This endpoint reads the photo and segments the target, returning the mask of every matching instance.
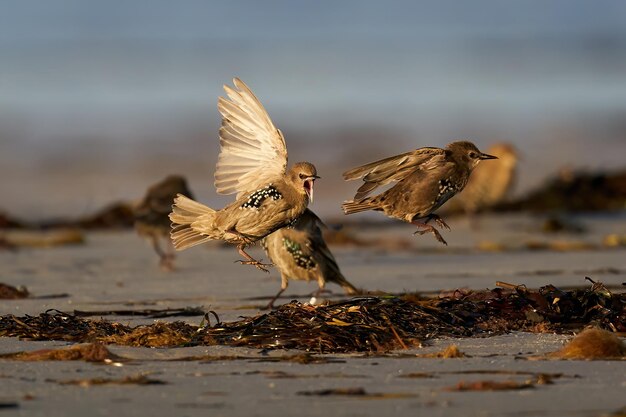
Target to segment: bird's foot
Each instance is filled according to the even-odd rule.
[[[329,289],[324,288],[320,288],[317,290],[310,294],[313,296],[314,296],[318,297],[323,294],[333,294],[333,291]]]
[[[286,285],[270,300],[270,302],[263,308],[266,310],[272,310],[277,308],[274,305],[275,302],[285,290],[287,288]]]
[[[269,273],[269,271],[270,270],[266,269],[274,265],[270,263],[263,263],[260,261],[253,259],[249,259],[251,260],[240,260],[234,261],[243,265],[249,265],[253,266],[262,271]]]
[[[423,224],[422,227],[426,227],[422,230],[417,230],[414,232],[414,236],[416,234],[423,235],[427,233],[432,233],[438,241],[445,245],[447,245],[447,243],[443,237],[441,235],[437,229],[436,229],[431,225]]]
[[[439,216],[435,214],[430,214],[432,215],[429,215],[425,223],[429,223],[427,222],[433,219],[437,225],[441,228],[444,229],[451,230],[448,224]]]
[[[254,266],[258,269],[263,271],[269,274],[269,270],[266,268],[274,265],[270,263],[268,264],[263,263],[260,261],[255,259],[247,253],[244,249],[245,245],[241,244],[237,247],[239,253],[246,259],[242,260],[234,261],[244,265],[250,265]]]
[[[281,306],[275,306],[274,303],[275,303],[277,299],[275,299],[277,298],[273,299],[265,306],[260,309],[265,310],[276,310]]]

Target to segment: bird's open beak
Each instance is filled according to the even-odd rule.
[[[481,153],[479,157],[480,160],[495,159],[500,159],[496,156],[490,155],[489,154]]]
[[[311,203],[313,202],[314,188],[314,181],[320,177],[316,175],[309,177],[305,180],[304,184],[304,188],[307,195],[309,199],[310,204]]]

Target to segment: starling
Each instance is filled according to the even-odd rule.
[[[459,141],[448,144],[445,149],[430,147],[426,147],[364,165],[347,171],[343,175],[345,180],[353,180],[363,178],[364,183],[358,190],[353,200],[344,202],[342,206],[345,215],[367,210],[383,211],[387,216],[405,221],[419,227],[415,233],[422,235],[430,231],[441,243],[448,245],[439,232],[427,222],[434,220],[440,227],[449,229],[448,225],[433,212],[453,196],[464,188],[472,171],[482,159],[497,159],[497,157],[480,152],[472,142]],[[391,188],[375,196],[367,197],[377,187],[395,183]]]
[[[326,282],[333,282],[341,286],[349,296],[359,293],[357,289],[347,281],[341,272],[334,257],[324,241],[321,228],[324,223],[308,208],[295,222],[292,226],[283,228],[276,231],[263,239],[262,243],[268,256],[273,264],[277,267],[281,274],[281,289],[266,307],[272,308],[275,301],[287,288],[289,279],[309,281],[313,280],[317,281],[319,288],[315,296],[320,294],[324,289]]]
[[[476,168],[472,174],[464,190],[450,202],[460,205],[466,213],[470,217],[480,211],[488,209],[505,200],[510,193],[515,183],[517,163],[519,158],[515,149],[512,145],[505,143],[498,143],[490,147],[487,151],[490,154],[498,157],[498,160],[488,164],[484,164]]]
[[[287,171],[287,151],[283,135],[273,124],[265,109],[245,83],[235,77],[234,84],[236,89],[223,86],[230,100],[220,97],[218,101],[218,108],[222,116],[220,135],[221,150],[218,159],[215,175],[215,184],[218,194],[237,194],[236,201],[219,210],[215,210],[181,195],[176,196],[170,217],[172,223],[171,239],[178,251],[212,240],[222,240],[236,245],[239,252],[244,258],[240,263],[254,266],[266,272],[269,265],[261,263],[245,252],[245,248],[273,232],[294,222],[304,211],[313,199],[313,187],[315,179],[319,178],[315,167],[309,162],[298,162]]]
[[[135,220],[134,225],[138,235],[148,238],[151,242],[154,249],[160,258],[160,266],[165,270],[171,271],[173,268],[173,263],[175,256],[172,250],[163,250],[159,242],[161,238],[167,239],[167,246],[171,246],[171,240],[169,239],[170,225],[170,221],[168,216],[171,210],[172,202],[176,195],[181,194],[193,198],[184,178],[177,175],[171,175],[160,182],[151,186],[144,197],[134,210],[134,214]]]

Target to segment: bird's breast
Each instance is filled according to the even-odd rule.
[[[292,259],[296,266],[307,270],[315,268],[316,264],[312,257],[303,250],[302,245],[298,242],[290,239],[285,236],[282,240],[283,246],[287,253]]]
[[[436,188],[437,193],[434,197],[432,204],[438,207],[445,203],[449,199],[462,190],[463,190],[466,181],[458,179],[447,178],[439,180],[437,190]]]

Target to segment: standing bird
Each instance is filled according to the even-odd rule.
[[[236,200],[220,210],[215,210],[181,195],[176,196],[170,217],[172,223],[171,239],[178,251],[212,240],[222,240],[236,245],[239,252],[244,258],[240,263],[254,266],[266,272],[268,264],[263,264],[246,253],[245,248],[273,232],[292,223],[302,214],[313,199],[314,180],[318,178],[316,168],[309,162],[298,162],[287,171],[287,152],[283,135],[274,125],[262,105],[245,83],[235,77],[234,84],[236,89],[223,86],[230,100],[220,97],[218,101],[218,108],[222,116],[220,135],[221,150],[218,159],[215,175],[215,184],[218,194],[237,194]]]
[[[519,158],[515,148],[511,145],[507,143],[498,143],[491,146],[487,151],[490,154],[499,157],[497,161],[478,167],[472,174],[464,190],[450,202],[461,206],[465,212],[470,218],[478,212],[488,209],[505,200],[510,193],[515,183],[516,175],[516,170]]]
[[[341,286],[348,295],[358,294],[358,290],[348,282],[341,272],[334,257],[323,239],[321,227],[324,223],[308,208],[291,227],[286,227],[278,230],[263,239],[262,243],[269,258],[281,273],[281,289],[266,307],[271,309],[275,300],[288,288],[288,279],[312,281],[316,280],[320,289],[314,295],[318,296],[324,289],[326,282],[333,282]]]
[[[428,221],[433,220],[441,227],[449,230],[449,226],[433,212],[465,187],[471,173],[481,160],[490,159],[497,159],[497,157],[480,152],[472,142],[459,141],[448,144],[445,148],[426,147],[374,162],[346,171],[343,175],[345,180],[353,180],[363,178],[364,183],[357,191],[353,201],[345,201],[342,207],[346,215],[367,210],[383,211],[387,216],[405,221],[419,227],[415,233],[422,235],[428,232],[432,233],[439,242],[448,245],[440,233]],[[367,197],[374,189],[391,183],[396,183],[390,189],[372,197]]]
[[[183,177],[176,175],[170,175],[163,180],[151,186],[142,200],[134,209],[135,222],[134,223],[135,229],[139,235],[150,239],[155,252],[160,256],[160,266],[165,270],[169,271],[173,270],[173,263],[175,256],[173,250],[163,250],[159,242],[161,238],[167,239],[167,246],[171,246],[171,240],[169,239],[170,225],[169,215],[173,200],[178,193],[193,199],[192,194],[187,185],[186,181]]]

